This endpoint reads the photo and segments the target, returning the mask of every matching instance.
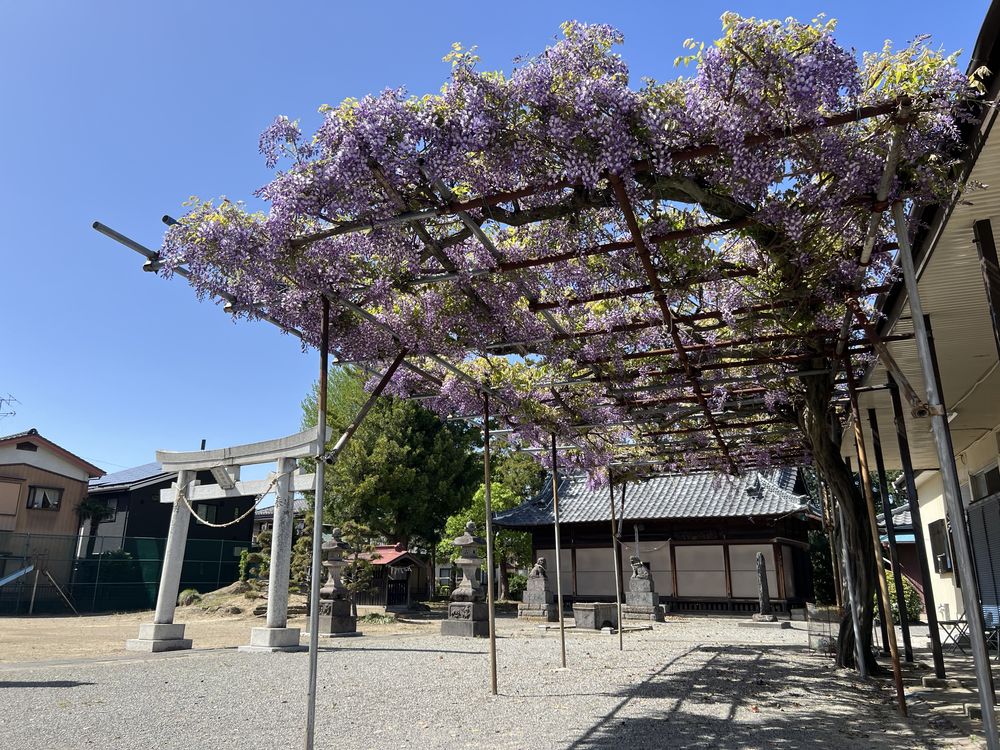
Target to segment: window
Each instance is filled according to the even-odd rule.
[[[450,580],[451,574],[451,567],[440,567],[438,575],[439,580],[443,580],[447,581]]]
[[[979,500],[989,496],[1000,491],[1000,468],[995,466],[971,477],[975,500]]]
[[[27,504],[28,508],[36,509],[59,510],[64,489],[32,486],[29,490]]]
[[[0,515],[8,515],[12,516],[17,514],[17,510],[21,487],[21,483],[16,481],[0,480]]]
[[[27,441],[23,442],[17,443],[15,447],[16,450],[26,451],[33,452],[37,452],[38,448],[35,444]]]
[[[936,573],[950,573],[952,569],[952,561],[949,534],[945,519],[940,519],[930,523],[929,528],[931,547],[931,555]]]
[[[203,503],[195,503],[194,508],[197,515],[200,519],[209,523],[217,523],[218,513],[218,506],[213,504]]]

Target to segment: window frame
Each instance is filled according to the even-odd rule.
[[[63,499],[65,492],[65,488],[39,485],[29,485],[26,502],[26,508],[32,510],[54,511],[57,512],[61,509]],[[48,507],[32,504],[33,496],[37,490],[48,490],[58,493],[56,502]]]

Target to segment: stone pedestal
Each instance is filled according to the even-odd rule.
[[[478,556],[476,549],[486,541],[475,535],[475,524],[470,521],[466,526],[465,534],[452,541],[462,552],[455,562],[462,570],[464,576],[451,595],[448,610],[448,619],[442,622],[441,634],[446,636],[489,637],[488,607],[481,584],[475,579],[475,571],[479,568],[482,561]]]
[[[659,602],[659,595],[655,590],[654,581],[648,570],[637,556],[631,556],[631,562],[633,573],[629,582],[629,589],[626,593],[626,602],[623,608],[623,618],[627,620],[637,620],[657,622],[663,622],[664,618],[662,609]]]
[[[450,602],[448,609],[448,619],[442,622],[442,636],[489,637],[488,606],[485,602]]]
[[[277,628],[255,627],[251,629],[250,644],[241,646],[237,649],[241,652],[257,652],[261,653],[280,652],[291,652],[304,651],[308,647],[300,645],[300,629],[284,627]]]
[[[528,577],[525,591],[523,592],[522,599],[518,606],[518,618],[543,619],[549,622],[558,621],[558,614],[555,602],[555,595],[550,591],[545,566],[545,557],[538,559]]]
[[[357,618],[353,616],[351,604],[348,600],[321,600],[319,607],[319,636],[326,637],[360,635],[357,630]]]
[[[139,637],[135,639],[127,639],[126,644],[126,651],[159,652],[192,649],[192,639],[184,638],[185,624],[167,624],[145,623],[139,625]]]
[[[588,630],[600,630],[606,627],[618,628],[617,605],[614,603],[573,603],[573,610],[576,628]]]

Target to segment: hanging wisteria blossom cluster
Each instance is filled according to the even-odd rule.
[[[893,236],[883,215],[892,200],[932,201],[947,191],[962,123],[981,87],[922,41],[857,57],[837,44],[832,22],[762,21],[725,14],[722,39],[708,46],[688,42],[677,80],[637,84],[617,50],[624,40],[613,27],[566,22],[560,40],[506,74],[478,70],[476,55],[456,45],[449,56],[451,75],[438,94],[417,97],[397,88],[323,109],[323,123],[310,138],[283,116],[261,135],[260,150],[278,174],[257,194],[271,206],[265,215],[233,202],[197,202],[167,234],[162,253],[164,274],[184,265],[200,295],[225,295],[236,315],[267,315],[317,344],[322,295],[332,304],[331,342],[336,355],[376,373],[404,347],[409,360],[390,386],[395,395],[422,395],[424,404],[448,417],[480,415],[484,388],[494,395],[493,409],[516,440],[542,446],[557,433],[565,459],[588,470],[679,471],[757,467],[809,459],[796,423],[803,374],[839,372],[839,351],[864,357],[867,349],[855,329],[841,342],[847,299],[870,301],[891,278]]]

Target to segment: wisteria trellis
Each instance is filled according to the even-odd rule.
[[[608,465],[639,473],[742,468],[808,460],[810,450],[795,421],[804,376],[820,373],[834,381],[845,356],[870,351],[857,326],[844,326],[847,299],[870,300],[890,279],[894,235],[883,215],[891,200],[927,201],[949,193],[959,130],[982,86],[922,40],[858,57],[836,44],[832,22],[761,21],[725,14],[722,38],[712,46],[688,44],[687,77],[635,86],[616,48],[624,39],[611,27],[566,22],[562,39],[506,74],[479,71],[475,54],[457,46],[448,57],[452,73],[439,94],[415,97],[398,88],[324,109],[323,125],[308,140],[288,118],[279,117],[260,139],[269,166],[284,166],[257,194],[271,205],[268,213],[250,213],[239,202],[198,202],[168,231],[161,256],[164,274],[185,265],[199,294],[228,296],[235,314],[252,316],[262,310],[315,345],[319,337],[319,299],[325,294],[334,306],[331,342],[341,358],[375,369],[406,346],[410,357],[390,388],[397,395],[417,396],[444,416],[481,414],[481,387],[495,394],[494,407],[513,428],[512,439],[543,446],[552,432],[565,444],[563,459],[604,478]]]

